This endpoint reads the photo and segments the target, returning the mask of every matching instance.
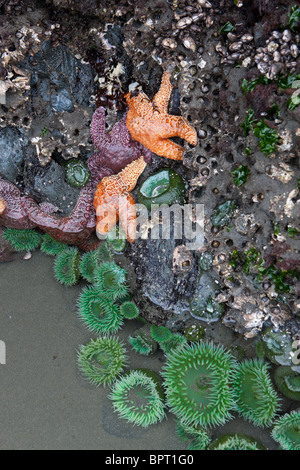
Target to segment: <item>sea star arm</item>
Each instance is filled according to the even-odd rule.
[[[94,198],[94,206],[96,213],[97,220],[96,227],[96,233],[99,239],[110,230],[118,221],[119,216],[118,205],[118,191],[117,187],[113,184],[109,184],[110,188],[107,188],[107,183],[115,181],[112,179],[107,182],[106,178],[105,178],[97,186]]]
[[[160,131],[159,138],[163,139],[167,139],[171,137],[178,137],[184,139],[192,145],[197,145],[197,135],[196,131],[193,127],[189,125],[188,121],[182,116],[164,115],[160,115]]]
[[[0,215],[2,215],[6,207],[5,201],[0,197]]]
[[[133,197],[129,192],[129,194],[119,198],[119,212],[120,222],[127,236],[127,240],[131,243],[135,242],[136,234],[136,219],[135,202]]]
[[[184,151],[183,147],[170,140],[166,139],[160,139],[156,141],[155,154],[160,155],[173,160],[182,160]]]
[[[119,143],[123,146],[128,147],[130,143],[131,139],[131,137],[128,130],[126,126],[126,116],[127,118],[126,114],[122,119],[115,124],[110,134],[112,144],[113,143]]]
[[[143,156],[139,157],[139,158],[128,165],[118,174],[118,177],[126,187],[127,191],[129,192],[133,190],[136,184],[139,177],[144,170],[147,164],[146,163]]]
[[[170,80],[171,74],[168,72],[164,72],[162,78],[161,85],[158,91],[155,95],[152,102],[153,104],[154,109],[155,109],[159,112],[165,114],[167,114],[168,109],[168,105],[172,90],[172,86]]]
[[[91,181],[81,189],[77,202],[72,212],[69,217],[63,218],[60,225],[60,229],[65,232],[79,232],[85,228],[89,220],[93,194]]]
[[[100,150],[110,143],[111,139],[109,134],[107,133],[105,123],[105,110],[102,106],[96,109],[96,110],[93,116],[90,129],[91,131],[91,135],[94,145]]]

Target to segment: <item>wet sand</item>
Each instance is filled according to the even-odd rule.
[[[6,344],[6,365],[0,365],[1,434],[0,449],[89,449],[112,450],[186,450],[186,445],[179,440],[175,433],[175,417],[169,413],[162,423],[151,426],[147,429],[131,425],[120,419],[113,411],[111,402],[107,397],[110,388],[96,387],[91,385],[83,379],[77,369],[76,360],[76,352],[80,344],[86,344],[93,336],[77,318],[76,303],[80,291],[85,284],[83,280],[76,286],[69,288],[60,285],[53,277],[53,259],[36,250],[29,261],[21,260],[0,264],[1,294],[0,320],[1,318],[0,339]],[[270,439],[268,430],[257,430],[243,420],[235,419],[216,431],[216,436],[228,432],[242,432],[261,437],[262,443],[270,448],[276,448],[276,444]],[[162,366],[162,354],[158,353],[151,357],[144,357],[128,351],[130,367],[147,367],[159,371]],[[125,341],[136,325],[132,322],[127,322],[118,336]]]

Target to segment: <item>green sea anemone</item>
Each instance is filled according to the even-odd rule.
[[[170,205],[175,204],[182,204],[185,202],[186,194],[186,187],[182,177],[173,170],[169,168],[164,168],[153,174],[142,183],[138,193],[138,199],[139,203],[145,205],[150,211],[152,203],[161,205],[164,204]]]
[[[180,439],[184,442],[189,442],[187,449],[190,450],[205,450],[210,442],[211,440],[210,436],[206,430],[200,426],[196,427],[187,425],[177,420],[176,427],[176,433]]]
[[[113,403],[114,411],[118,412],[120,417],[127,420],[127,422],[144,427],[160,422],[165,417],[164,407],[163,394],[160,388],[159,380],[155,378],[155,373],[151,374],[142,370],[133,370],[116,381],[113,385],[111,393],[109,396]]]
[[[139,310],[137,306],[134,302],[130,301],[124,301],[120,306],[120,311],[124,318],[129,319],[134,319],[138,317],[139,315]]]
[[[157,326],[152,324],[150,327],[150,333],[153,339],[159,343],[162,343],[167,341],[170,340],[172,336],[172,331],[167,328],[163,326]]]
[[[156,351],[157,347],[157,343],[152,337],[150,333],[150,328],[147,322],[142,328],[140,328],[133,333],[133,335],[128,337],[128,342],[131,346],[134,351],[139,354],[142,354],[142,356],[148,356]]]
[[[73,187],[80,188],[84,187],[90,180],[90,171],[86,163],[78,159],[72,159],[67,162],[65,166],[66,178],[67,182]]]
[[[267,450],[260,442],[253,438],[249,436],[237,434],[229,434],[227,435],[223,435],[216,439],[209,445],[207,450],[238,450]]]
[[[89,287],[84,287],[78,299],[78,313],[79,317],[89,330],[98,334],[109,333],[114,333],[120,329],[123,323],[123,318],[118,307],[108,299],[101,296],[96,286],[87,286]]]
[[[55,256],[54,262],[54,275],[57,281],[66,286],[70,286],[74,285],[78,282],[79,278],[79,250],[75,247],[68,247]]]
[[[112,384],[122,372],[127,360],[126,355],[126,351],[122,342],[120,342],[118,338],[104,336],[91,341],[86,345],[81,345],[78,354],[78,366],[83,375],[88,381],[97,386],[102,385],[104,386]]]
[[[160,348],[164,351],[165,355],[170,353],[176,349],[178,349],[186,345],[187,343],[187,339],[182,335],[178,333],[174,333],[169,340],[160,343]]]
[[[107,233],[106,240],[109,245],[115,253],[123,253],[126,248],[128,244],[125,231],[120,227],[119,226],[115,226],[111,231]]]
[[[273,387],[268,371],[268,365],[261,360],[256,359],[247,360],[239,365],[236,371],[233,384],[233,392],[236,404],[236,409],[240,415],[254,424],[261,427],[270,426],[279,408],[279,399]]]
[[[276,420],[271,434],[274,440],[279,443],[283,450],[300,450],[300,412],[294,410],[289,413],[285,414]]]
[[[162,375],[165,380],[165,385],[167,398],[167,402],[171,411],[185,424],[189,425],[209,427],[225,423],[231,417],[230,410],[235,406],[232,398],[231,387],[232,375],[235,368],[235,361],[232,355],[221,346],[214,346],[213,343],[193,343],[175,350],[167,355],[167,360]]]
[[[289,366],[281,366],[276,368],[274,375],[275,384],[280,392],[285,396],[295,401],[300,401],[300,375]]]
[[[31,229],[20,229],[4,228],[4,238],[12,245],[15,250],[19,252],[24,251],[32,251],[36,249],[40,246],[42,235],[36,231]]]
[[[95,270],[95,282],[102,296],[112,300],[116,300],[126,296],[128,289],[126,282],[126,271],[113,262],[104,262],[98,266]]]
[[[98,266],[99,265],[96,253],[94,251],[90,251],[81,255],[79,265],[79,270],[82,277],[89,282],[92,283],[94,282],[95,270]]]
[[[65,243],[54,240],[49,234],[45,233],[42,237],[41,243],[40,250],[44,253],[51,256],[55,256],[68,247]]]
[[[108,262],[113,261],[113,254],[110,245],[105,241],[103,241],[94,252],[99,264],[104,262]]]
[[[109,246],[105,241],[95,250],[91,251],[85,253],[81,255],[79,267],[82,277],[92,284],[95,280],[95,270],[101,263],[106,262],[111,262],[113,259],[112,252]]]

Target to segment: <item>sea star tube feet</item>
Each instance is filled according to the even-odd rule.
[[[197,134],[195,129],[191,126],[185,118],[181,116],[169,115],[167,112],[168,104],[172,90],[172,86],[170,80],[170,73],[165,71],[163,75],[161,85],[159,90],[151,101],[145,93],[141,92],[136,96],[131,96],[129,92],[125,96],[129,109],[126,119],[126,124],[132,139],[136,140],[153,152],[160,156],[176,160],[182,160],[184,149],[179,145],[168,139],[171,137],[179,137],[187,141],[194,146],[197,144]]]
[[[108,177],[103,178],[96,188],[94,199],[94,205],[96,212],[97,219],[96,230],[97,235],[100,239],[105,234],[111,230],[116,224],[119,218],[122,226],[130,243],[134,242],[136,235],[136,221],[135,202],[133,197],[130,193],[134,188],[138,178],[147,165],[142,155],[139,159],[134,161],[128,165],[118,174]]]

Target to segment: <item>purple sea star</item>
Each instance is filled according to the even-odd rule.
[[[31,229],[35,227],[35,224],[29,220],[28,216],[22,205],[22,200],[21,191],[12,183],[1,178],[0,179],[0,197],[4,200],[5,204],[5,209],[0,218],[0,226],[4,226],[8,228],[23,229]]]
[[[77,202],[73,210],[69,216],[63,217],[45,211],[42,205],[37,204],[32,198],[25,196],[22,199],[22,205],[30,221],[38,228],[47,233],[56,240],[73,245],[79,245],[90,237],[95,228],[95,216],[92,203],[93,193],[92,184],[88,183],[80,192]]]
[[[115,125],[110,133],[107,132],[105,124],[105,109],[99,106],[94,113],[91,125],[91,136],[94,144],[97,150],[89,159],[87,163],[91,173],[91,179],[94,185],[100,182],[103,177],[118,173],[133,161],[142,156],[147,164],[151,161],[152,152],[147,149],[140,143],[131,139],[130,135],[126,126],[126,115],[119,121]]]

